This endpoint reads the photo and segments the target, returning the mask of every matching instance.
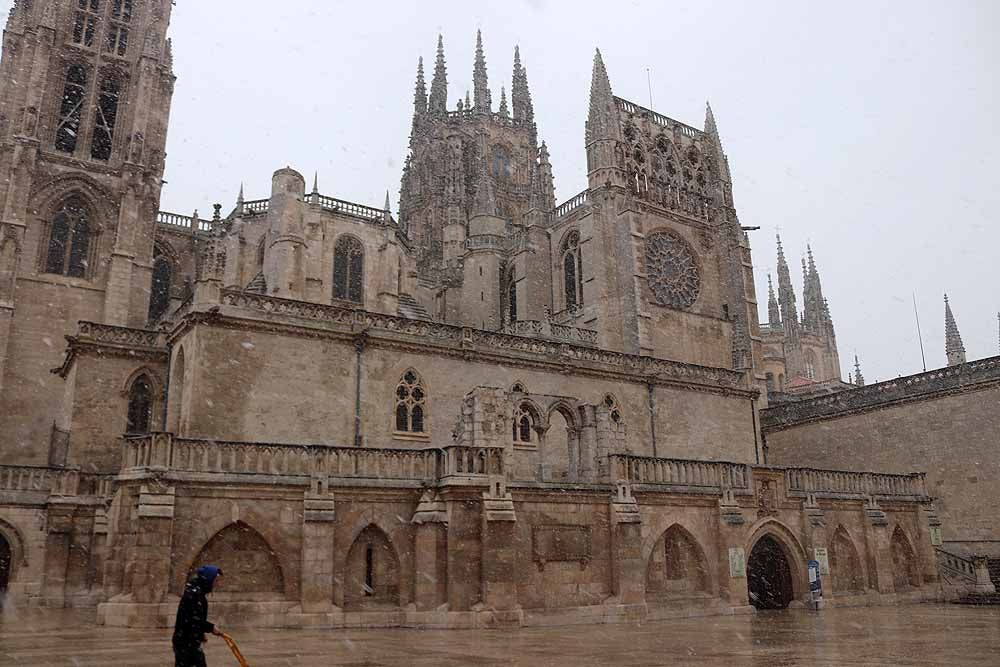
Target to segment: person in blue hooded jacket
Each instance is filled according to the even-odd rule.
[[[198,568],[193,576],[188,581],[178,607],[172,642],[175,656],[175,667],[207,667],[202,645],[207,640],[206,633],[221,635],[222,633],[215,625],[207,620],[208,612],[207,594],[211,593],[215,584],[223,574],[218,566],[206,565]]]

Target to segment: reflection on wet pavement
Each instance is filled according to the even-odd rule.
[[[750,616],[692,618],[633,625],[614,625],[482,631],[458,630],[279,630],[235,629],[232,633],[252,667],[323,665],[365,666],[402,665],[446,667],[472,665],[572,665],[576,667],[595,665],[650,666],[659,665],[750,665],[758,667],[896,665],[987,665],[1000,663],[1000,608],[981,608],[945,605],[828,609],[818,614],[801,610],[765,612]],[[172,664],[168,630],[125,630],[94,626],[92,612],[69,610],[14,611],[0,617],[0,665],[159,666]],[[210,666],[236,665],[226,646],[215,637],[205,648]]]

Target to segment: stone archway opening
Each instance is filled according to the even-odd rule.
[[[4,607],[4,602],[12,570],[13,551],[10,544],[2,533],[0,533],[0,608]]]
[[[400,567],[398,557],[387,535],[375,525],[368,525],[358,536],[349,550],[346,563],[344,599],[345,608],[351,610],[368,608],[395,607],[400,604]]]
[[[791,563],[784,549],[776,539],[770,535],[763,535],[754,546],[747,561],[747,582],[750,603],[757,609],[786,609],[794,597],[794,592]]]

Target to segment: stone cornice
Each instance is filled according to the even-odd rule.
[[[191,312],[182,319],[170,334],[170,339],[175,340],[192,325],[202,323],[233,328],[278,332],[314,338],[318,335],[345,340],[352,339],[363,332],[374,346],[487,361],[501,364],[600,377],[750,398],[756,397],[757,391],[744,387],[742,374],[731,370],[596,349],[591,347],[387,315],[329,305],[289,300],[242,292],[223,290],[222,305],[217,312]]]
[[[761,411],[761,426],[764,431],[776,431],[801,424],[881,409],[898,404],[981,390],[990,387],[1000,385],[1000,355],[976,361],[917,374],[814,398],[775,406]]]
[[[102,355],[110,355],[149,360],[166,361],[166,334],[162,332],[101,324],[80,320],[76,336],[66,336],[68,345],[63,363],[50,371],[65,379],[77,356],[85,351],[92,351]]]

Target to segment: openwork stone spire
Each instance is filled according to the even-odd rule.
[[[798,317],[795,293],[792,286],[789,268],[785,256],[779,233],[776,237],[778,257],[777,265],[778,279],[778,296],[782,321],[786,327],[798,325]]]
[[[423,62],[422,56],[418,60],[418,64],[414,96],[414,112],[415,116],[426,112],[428,102],[424,75]]]
[[[439,34],[438,41],[435,68],[432,80],[428,104],[428,110],[432,113],[439,114],[443,114],[447,113],[447,71],[445,61],[443,42],[443,37]]]
[[[478,113],[491,113],[491,95],[488,84],[488,79],[485,59],[482,42],[481,31],[477,30],[476,48],[473,77],[474,91],[474,111]]]
[[[501,95],[499,109],[499,113],[502,117],[506,118],[510,117],[505,89],[502,85],[501,90]]]
[[[528,123],[534,123],[533,106],[529,89],[526,70],[522,65],[518,45],[514,52],[514,60],[511,93],[511,100],[513,108],[513,118],[517,121],[522,121]]]
[[[781,323],[780,309],[775,294],[771,275],[769,272],[768,277],[768,304],[769,324],[776,325]]]
[[[944,297],[945,307],[945,333],[946,339],[945,344],[948,366],[954,366],[966,362],[966,352],[958,327],[951,309],[947,293]]]
[[[594,58],[588,118],[586,125],[586,139],[587,143],[604,139],[618,139],[620,132],[617,117],[617,111],[607,71],[599,49],[597,49]]]
[[[823,296],[821,282],[810,245],[807,245],[807,254],[808,260],[803,259],[804,291],[803,297],[804,301],[804,308],[803,325],[814,332],[819,333],[829,326],[828,315],[825,297]]]

